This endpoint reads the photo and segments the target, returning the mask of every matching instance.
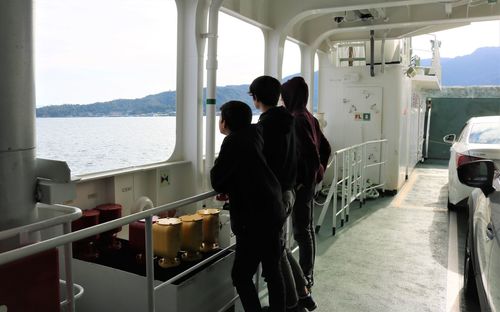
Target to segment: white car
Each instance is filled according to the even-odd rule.
[[[468,201],[469,208],[468,229],[465,249],[464,268],[464,295],[469,296],[477,292],[481,307],[481,311],[500,311],[500,171],[495,169],[495,164],[488,160],[469,162],[457,168],[459,179],[467,186],[480,188],[473,191]]]
[[[465,205],[468,198],[472,191],[471,187],[461,184],[458,177],[456,168],[466,163],[477,160],[488,159],[493,160],[500,167],[500,116],[486,116],[484,117],[475,117],[468,120],[457,139],[455,134],[451,134],[447,135],[443,138],[444,142],[452,144],[450,151],[448,187],[448,208],[452,209],[458,205]]]

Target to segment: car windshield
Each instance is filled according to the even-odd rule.
[[[487,123],[479,123],[473,125],[469,137],[469,143],[484,144],[500,144],[500,123],[494,122],[489,122]]]

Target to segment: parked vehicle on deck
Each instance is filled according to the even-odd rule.
[[[469,162],[484,159],[488,159],[493,160],[500,168],[500,116],[485,116],[483,117],[474,117],[468,120],[464,126],[458,138],[453,134],[449,134],[444,137],[443,141],[452,145],[450,149],[450,153],[448,181],[448,208],[452,209],[456,206],[466,204],[468,198],[472,191],[472,188],[460,183],[457,174],[457,167]]]
[[[468,231],[465,250],[464,275],[464,294],[471,295],[477,291],[482,311],[500,311],[500,305],[500,181],[500,172],[492,160],[479,160],[460,165],[457,169],[458,177],[461,183],[473,188],[479,188],[474,190],[468,200],[469,212]]]

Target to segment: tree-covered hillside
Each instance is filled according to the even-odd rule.
[[[42,107],[37,109],[37,117],[90,117],[113,116],[150,116],[157,115],[174,116],[176,112],[175,95],[175,91],[168,91],[136,99],[120,99],[107,102],[101,102],[84,105],[67,104]],[[248,94],[248,85],[240,85],[238,86],[232,86],[218,87],[217,94],[217,107],[230,100],[241,100],[251,105],[251,99]]]
[[[148,116],[161,115],[172,116],[176,114],[175,91],[168,91],[136,99],[121,99],[84,105],[65,104],[42,107],[37,109],[37,117],[89,117],[112,116]],[[453,58],[441,58],[443,86],[469,86],[492,85],[500,85],[500,47],[490,47],[488,48],[481,48],[469,55]],[[248,84],[221,87],[217,87],[217,109],[224,103],[230,100],[239,100],[248,104],[257,113],[248,94]],[[314,97],[314,106],[317,107],[318,76],[315,72]],[[429,65],[431,60],[422,60],[422,65]],[[294,75],[282,79],[285,81]]]

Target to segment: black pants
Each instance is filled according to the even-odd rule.
[[[285,286],[286,302],[287,308],[292,308],[297,306],[299,298],[305,297],[308,294],[305,292],[306,280],[304,279],[304,275],[301,268],[299,264],[293,256],[290,250],[286,248],[283,254],[281,262],[282,270]]]
[[[285,249],[282,255],[281,264],[285,287],[286,303],[287,308],[292,308],[298,305],[298,299],[307,295],[305,291],[306,282],[301,267],[288,248]],[[287,212],[287,216],[291,214],[295,201],[295,190],[290,190],[283,193],[283,202]],[[286,245],[286,238],[285,231],[283,231],[283,241]]]
[[[316,248],[315,236],[313,222],[313,206],[314,186],[303,187],[303,186],[296,191],[296,198],[292,214],[292,218],[294,237],[299,247],[299,262],[305,276],[311,276],[312,278],[314,265]]]
[[[256,272],[259,263],[262,263],[263,274],[265,275],[267,283],[270,307],[272,312],[285,312],[285,298],[283,277],[280,265],[280,261],[283,250],[280,233],[264,234],[260,233],[256,235],[236,235],[236,247],[235,258],[232,271],[232,275],[233,283],[240,297],[245,312],[261,312],[261,306],[256,288],[253,282],[253,276]]]

